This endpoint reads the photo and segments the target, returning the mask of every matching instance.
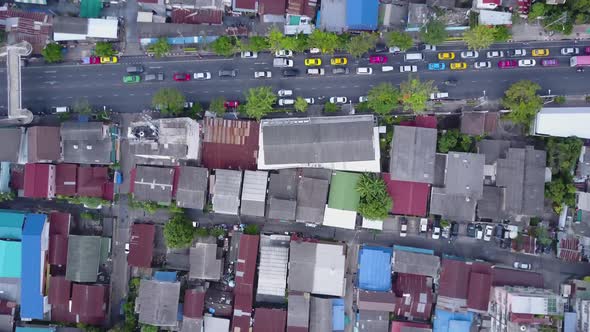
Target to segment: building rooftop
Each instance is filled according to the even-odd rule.
[[[202,160],[204,167],[211,169],[217,168],[222,169],[256,170],[259,139],[259,128],[257,123],[253,121],[231,120],[216,118],[206,118],[204,122],[203,130],[204,134],[202,150]]]
[[[169,326],[175,326],[178,320],[177,316],[180,291],[180,283],[176,282],[168,282],[153,280],[141,279],[138,295],[136,302],[136,310],[139,314],[139,322],[145,324],[164,327]]]
[[[208,9],[196,9],[176,8],[171,11],[171,17],[172,23],[187,24],[222,24],[222,20],[224,12],[222,10]]]
[[[52,212],[49,216],[49,241],[48,262],[52,265],[66,265],[67,259],[68,238],[70,227],[71,216],[69,213],[57,212]]]
[[[357,325],[359,326],[358,331],[375,332],[389,332],[389,318],[390,313],[383,311],[377,311],[359,310]]]
[[[254,317],[253,332],[284,332],[286,327],[287,319],[287,312],[283,309],[256,308],[255,310]]]
[[[205,301],[205,292],[200,289],[190,289],[185,291],[184,300],[183,310],[183,314],[185,317],[196,318],[202,318],[204,309]]]
[[[382,311],[391,312],[395,312],[395,305],[397,302],[397,298],[395,292],[373,291],[368,291],[357,289],[357,296],[356,300],[357,306],[360,310]],[[391,274],[390,277],[391,280]]]
[[[269,197],[267,213],[267,217],[271,219],[290,220],[295,220],[296,214],[297,194],[298,182],[299,178],[295,172],[291,170],[286,170],[278,173],[274,173],[270,175],[269,189],[268,192]]]
[[[264,171],[252,171],[246,170],[244,173],[244,177],[241,200],[240,214],[245,215],[263,217],[265,216],[266,195],[268,182],[268,172]]]
[[[242,183],[242,171],[238,171],[219,169],[215,169],[215,179],[213,197],[213,210],[217,213],[236,215],[238,215],[240,203],[240,191]]]
[[[109,127],[100,122],[78,122],[68,121],[61,124],[60,134],[61,138],[62,156],[63,162],[69,163],[90,164],[108,164],[112,163],[111,156],[113,145],[108,131]]]
[[[286,4],[287,0],[258,0],[258,13],[262,15],[270,14],[271,15],[279,15],[284,16],[286,11]]]
[[[567,137],[574,136],[585,139],[590,139],[590,135],[585,124],[590,123],[590,107],[544,107],[537,113],[534,125],[534,132],[538,135],[542,135],[562,137]]]
[[[259,239],[259,235],[253,235],[241,234],[239,242],[238,256],[236,262],[236,275],[235,279],[236,287],[234,288],[235,302],[232,323],[232,330],[240,329],[245,331],[249,329],[252,309],[254,298],[253,294],[254,290],[254,281],[256,270],[256,264],[258,253]]]
[[[23,196],[29,198],[52,198],[54,195],[52,181],[54,178],[54,174],[55,166],[50,164],[36,164],[29,163],[25,165],[24,187]]]
[[[72,293],[71,311],[81,323],[95,325],[99,325],[104,322],[106,317],[108,293],[108,285],[93,285],[73,284]]]
[[[21,279],[21,303],[20,316],[24,319],[43,319],[47,308],[44,306],[45,290],[43,289],[44,279],[44,272],[45,250],[48,245],[47,240],[48,229],[47,220],[47,216],[43,214],[27,214],[23,230],[21,265],[22,272]]]
[[[329,186],[329,180],[302,176],[299,180],[297,195],[296,220],[300,222],[312,223],[317,224],[321,224],[324,218],[324,212],[327,202]]]
[[[289,292],[288,297],[287,332],[307,332],[309,329],[310,303],[310,296],[300,292]]]
[[[394,132],[391,146],[390,157],[390,166],[389,170],[392,180],[407,181],[432,184],[434,180],[435,159],[437,136],[437,129],[405,126],[394,126]]]
[[[510,141],[504,140],[496,140],[484,139],[476,143],[478,153],[485,156],[485,165],[491,165],[497,162],[498,159],[502,158],[506,158],[506,154],[511,145]]]
[[[151,224],[144,224],[134,223],[131,228],[131,233],[129,243],[129,252],[127,256],[127,261],[130,266],[149,268],[152,264],[155,235],[155,226]]]
[[[361,175],[357,173],[343,172],[338,171],[338,172],[333,173],[331,180],[330,192],[328,202],[328,208],[352,211],[357,211],[360,200],[360,194],[356,191],[356,187]]]
[[[310,304],[309,323],[309,331],[333,331],[334,324],[333,323],[333,302],[331,298],[327,298],[314,296],[311,296]]]
[[[350,30],[365,30],[372,31],[377,30],[378,24],[378,18],[379,0],[370,0],[366,1],[360,0],[347,0],[346,17],[347,28]]]
[[[3,144],[2,148],[0,148],[0,161],[9,162],[18,162],[20,153],[21,143],[23,132],[20,128],[0,128],[0,141],[7,142],[14,142],[14,144]]]
[[[147,166],[137,166],[136,169],[133,194],[135,199],[141,201],[148,201],[167,204],[171,202],[172,198],[174,171],[174,169],[170,168]]]
[[[98,236],[88,236],[74,235],[70,234],[68,241],[68,250],[67,259],[66,278],[71,281],[92,283],[97,281],[98,272],[101,248],[101,238]]]
[[[76,195],[77,189],[77,177],[78,165],[74,164],[60,164],[62,163],[56,165],[56,191],[55,189],[56,195],[72,196]]]
[[[461,116],[461,133],[474,136],[482,136],[495,134],[500,116],[499,112],[463,112]]]
[[[396,273],[393,288],[394,292],[397,296],[394,314],[398,317],[403,317],[409,320],[429,321],[431,316],[434,298],[433,287],[434,279],[428,276],[403,273]]]
[[[190,248],[190,266],[189,277],[193,279],[199,279],[216,281],[221,279],[223,268],[222,249],[217,247],[216,240],[211,237],[202,240],[194,244],[194,246]]]
[[[178,183],[176,191],[176,204],[180,207],[197,209],[201,210],[204,209],[207,199],[208,174],[208,170],[200,167],[180,166],[176,171],[179,172],[178,179]]]
[[[28,162],[32,163],[43,162],[54,162],[60,160],[60,127],[34,126],[36,127],[31,127],[27,130],[27,134]]]
[[[76,191],[79,196],[103,198],[105,195],[105,188],[109,180],[108,171],[109,171],[107,167],[94,167],[80,166],[77,171]]]
[[[433,187],[432,189],[430,203],[430,214],[439,215],[446,219],[456,220],[475,221],[475,212],[477,201],[466,196],[460,195],[446,194],[444,188]]]
[[[475,318],[475,314],[471,312],[451,312],[444,310],[440,309],[436,309],[435,311],[433,323],[433,331],[450,332],[468,332],[471,330],[471,326]]]
[[[0,265],[0,278],[21,278],[21,267],[22,247],[22,243],[19,241],[10,241],[0,240],[0,262],[3,262]]]
[[[256,302],[274,303],[272,302],[284,303],[285,292],[287,283],[287,274],[289,259],[289,251],[290,237],[286,235],[260,235],[260,250],[258,268],[258,278],[256,298]]]
[[[392,253],[393,251],[391,247],[382,247],[366,246],[366,245],[360,248],[358,266],[359,270],[358,275],[358,286],[360,289],[372,291],[386,291],[391,290],[391,269]]]
[[[434,255],[418,253],[399,249],[393,250],[392,268],[394,272],[427,276],[437,279],[440,266],[440,258]]]
[[[430,184],[425,183],[391,180],[390,173],[383,173],[382,176],[386,184],[388,192],[394,203],[391,213],[401,215],[426,216],[430,190]]]
[[[331,32],[341,33],[346,31],[346,24],[347,4],[346,0],[335,0],[333,1],[326,1],[320,2],[321,7],[320,8],[319,21],[318,28]],[[330,13],[327,16],[326,13]]]
[[[448,152],[445,182],[445,192],[448,194],[466,196],[474,200],[480,199],[483,194],[483,179],[484,163],[485,157],[481,154],[457,152]]]

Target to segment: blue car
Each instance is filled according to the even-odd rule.
[[[428,66],[428,70],[438,71],[443,70],[445,70],[446,66],[445,63],[429,63]]]

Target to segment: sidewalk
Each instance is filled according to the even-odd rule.
[[[512,25],[512,41],[516,42],[533,41],[546,41],[569,40],[579,39],[584,40],[590,39],[590,24],[579,25],[575,25],[572,34],[568,35],[547,31],[538,23],[533,23],[523,22],[523,23]]]

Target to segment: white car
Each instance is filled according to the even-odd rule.
[[[436,51],[437,49],[436,45],[432,45],[426,44],[424,46],[424,50],[427,51]]]
[[[309,105],[315,104],[315,99],[313,98],[304,98],[304,99],[308,104]]]
[[[497,58],[505,56],[503,51],[488,51],[487,54],[487,58]]]
[[[184,104],[184,108],[186,109],[191,108],[193,107],[194,103],[189,101],[186,101]]]
[[[325,70],[322,68],[308,68],[306,72],[307,72],[308,75],[323,75],[325,74]]]
[[[366,67],[360,67],[356,69],[356,74],[363,75],[371,75],[373,71],[372,72],[372,68]]]
[[[194,73],[193,75],[193,79],[196,80],[207,80],[211,79],[211,73],[209,72],[200,72],[198,73]]]
[[[427,232],[428,228],[428,219],[424,218],[421,218],[420,221],[420,232],[423,233]]]
[[[293,52],[290,50],[279,50],[275,52],[275,56],[278,57],[291,57],[293,56]]]
[[[393,71],[394,69],[394,67],[392,66],[383,66],[381,67],[382,71],[382,72],[386,72]]]
[[[466,59],[475,58],[479,57],[479,53],[476,51],[463,51],[465,52],[461,52],[461,58]]]
[[[256,71],[254,74],[254,78],[271,78],[272,76],[272,75],[271,71]]]
[[[515,50],[507,52],[509,56],[516,57],[521,57],[526,56],[527,53],[525,49],[515,49]]]
[[[283,89],[279,90],[277,94],[278,94],[279,97],[292,96],[293,94],[293,90],[292,90]]]
[[[367,102],[368,100],[368,96],[360,96],[359,99],[359,103]]]
[[[401,52],[401,49],[399,47],[393,46],[394,47],[389,47],[389,53],[393,54],[397,54]]]
[[[449,96],[450,95],[446,92],[437,92],[435,93],[431,93],[430,95],[430,99],[433,100],[448,98]]]
[[[348,100],[347,97],[331,97],[330,100],[331,103],[338,104],[343,104],[347,103]]]
[[[518,61],[518,66],[521,67],[532,67],[536,65],[536,60],[532,59],[522,59]]]
[[[491,62],[489,61],[482,61],[480,62],[475,62],[474,64],[474,68],[477,69],[490,69],[491,67]]]
[[[476,229],[476,239],[482,239],[483,237],[483,230],[481,230],[481,227],[480,229]]]
[[[125,243],[125,249],[124,247],[125,253],[126,254],[128,254],[130,250],[130,245],[129,243]]]
[[[309,51],[310,54],[316,54],[321,53],[321,49],[317,48],[310,48]]]
[[[439,226],[435,226],[433,227],[432,238],[435,239],[440,239],[441,230]]]
[[[243,51],[245,52],[241,52],[241,58],[256,58],[258,57],[258,53],[257,52],[247,51]]]
[[[415,65],[402,65],[404,66],[400,66],[399,69],[401,73],[408,72],[417,72],[417,66]]]
[[[487,225],[485,228],[485,232],[483,236],[484,241],[490,241],[492,237],[493,233],[494,227],[490,225]]]
[[[408,228],[407,221],[406,223],[402,223],[400,229],[400,235],[401,237],[405,237],[407,236],[407,232]]]
[[[567,48],[562,48],[561,50],[561,54],[564,55],[574,55],[579,54],[579,48],[573,47],[569,47]]]
[[[532,269],[532,265],[528,263],[516,262],[515,263],[514,261],[513,266],[515,269],[530,270]]]
[[[292,105],[296,102],[295,101],[294,99],[279,99],[278,101],[278,105],[281,106],[285,106]]]

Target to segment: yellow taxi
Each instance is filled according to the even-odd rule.
[[[118,57],[114,56],[110,57],[100,57],[100,62],[101,64],[112,63],[117,63],[118,61]]]
[[[549,54],[549,49],[533,49],[532,52],[532,56],[539,57],[544,56],[548,56]]]
[[[304,62],[305,66],[320,66],[322,63],[321,59],[319,58],[306,58]]]
[[[465,70],[467,68],[467,64],[464,62],[455,62],[450,64],[450,69],[453,70]]]
[[[455,53],[453,52],[440,52],[442,53],[438,53],[438,59],[441,60],[453,60],[455,57]]]
[[[347,58],[343,57],[335,57],[330,60],[331,65],[335,66],[338,65],[346,65],[348,63]]]

